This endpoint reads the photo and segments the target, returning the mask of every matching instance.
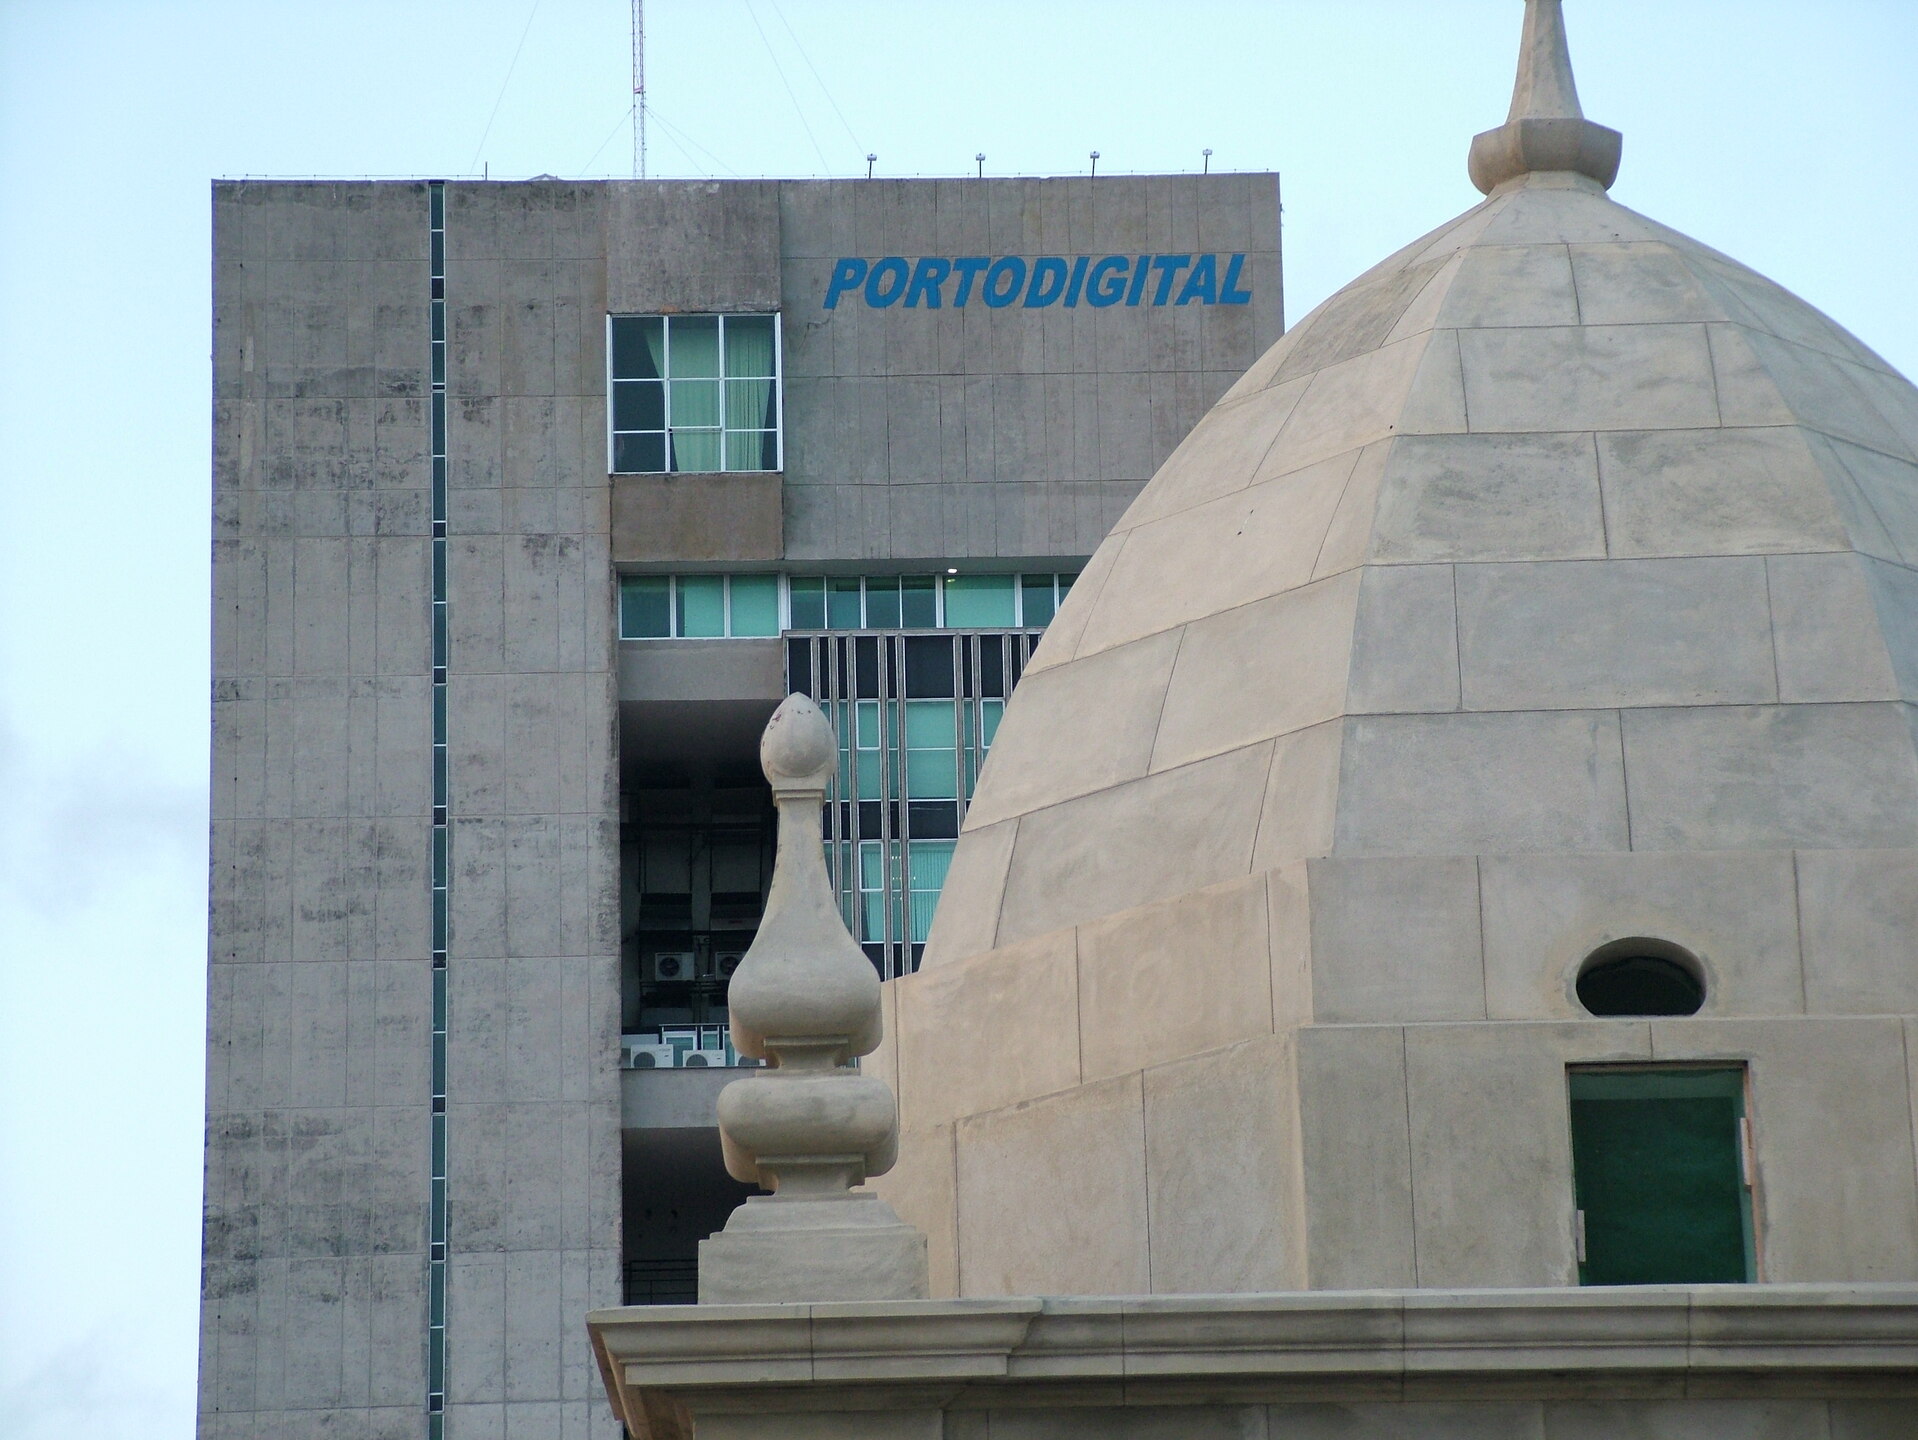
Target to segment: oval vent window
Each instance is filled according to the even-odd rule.
[[[1588,1012],[1598,1017],[1686,1016],[1696,1013],[1704,1003],[1705,991],[1696,962],[1678,947],[1660,941],[1630,940],[1607,945],[1587,959],[1576,982],[1576,997]]]

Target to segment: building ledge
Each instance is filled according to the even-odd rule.
[[[901,1436],[921,1433],[909,1418],[957,1410],[1045,1407],[1209,1406],[1311,1401],[1688,1399],[1708,1397],[1918,1397],[1918,1285],[1843,1286],[1594,1287],[1574,1289],[1372,1291],[1190,1296],[1004,1298],[751,1306],[635,1307],[594,1311],[586,1319],[613,1404],[635,1436],[648,1440],[691,1440],[699,1415],[892,1411]]]

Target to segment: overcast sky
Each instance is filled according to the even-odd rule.
[[[203,1011],[208,545],[208,180],[224,176],[623,176],[631,169],[628,0],[137,3],[126,0],[0,0],[0,1437],[190,1436],[195,1362]],[[660,176],[860,175],[871,150],[883,175],[968,174],[981,150],[990,174],[1073,174],[1097,148],[1102,173],[1215,168],[1281,171],[1288,314],[1296,318],[1355,273],[1476,201],[1463,165],[1469,136],[1504,119],[1521,10],[1517,0],[1099,0],[649,0],[650,170]],[[1908,373],[1918,370],[1918,4],[1902,0],[1567,0],[1568,20],[1586,113],[1626,135],[1617,198],[1756,267],[1823,308]]]

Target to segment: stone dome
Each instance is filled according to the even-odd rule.
[[[1918,692],[1918,390],[1835,322],[1746,267],[1615,202],[1583,174],[1528,172],[1343,288],[1288,332],[1188,435],[1101,545],[1044,640],[1006,715],[971,809],[927,951],[928,966],[1303,856],[1907,846],[1918,840],[1918,762],[1905,702]]]
[[[877,1187],[930,1236],[933,1293],[977,1295],[1578,1284],[1582,1271],[1567,1093],[1586,1068],[1725,1066],[1747,1098],[1743,1181],[1750,1279],[1841,1283],[1918,1278],[1918,964],[1918,391],[1842,328],[1751,270],[1608,199],[1621,142],[1580,115],[1556,0],[1531,0],[1511,117],[1473,142],[1470,171],[1487,200],[1335,293],[1260,359],[1165,462],[1087,565],[1009,703],[952,861],[921,971],[888,984],[889,1042],[873,1059],[898,1085],[901,1164]],[[1685,1006],[1601,1003],[1584,987],[1607,966],[1665,967]]]

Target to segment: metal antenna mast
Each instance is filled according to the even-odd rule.
[[[647,173],[645,77],[644,54],[644,0],[632,0],[632,80],[634,128],[633,133],[633,173],[635,178],[645,178]]]

